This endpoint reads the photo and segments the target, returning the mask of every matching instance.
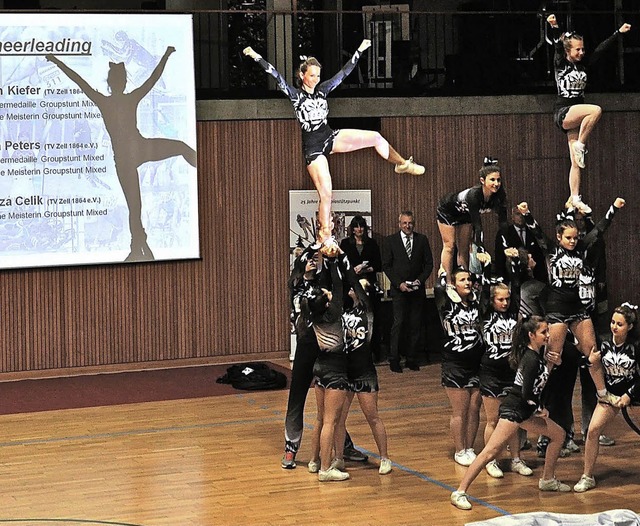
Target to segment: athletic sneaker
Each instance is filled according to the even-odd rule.
[[[585,168],[585,155],[587,151],[584,145],[579,144],[577,141],[572,144],[572,149],[574,154],[574,158],[576,162],[580,168]]]
[[[446,287],[446,293],[450,300],[454,302],[455,303],[459,303],[462,301],[453,284],[448,284]]]
[[[476,456],[475,452],[473,448],[468,448],[465,450],[468,456],[471,459],[472,463],[474,459],[475,461]]]
[[[392,470],[392,463],[390,459],[386,458],[382,458],[380,461],[379,474],[384,475],[389,474]]]
[[[485,468],[490,477],[497,478],[501,478],[505,477],[503,472],[500,468],[495,460],[493,460],[487,464]]]
[[[575,492],[585,492],[592,488],[596,487],[595,477],[590,477],[584,474],[583,474],[578,482],[573,488]]]
[[[354,447],[345,447],[343,452],[343,456],[345,460],[353,461],[358,462],[365,462],[368,460],[368,456],[358,450]]]
[[[514,460],[512,458],[511,465],[511,471],[519,474],[523,476],[530,476],[533,474],[533,470],[525,464],[525,463],[522,459]]]
[[[334,236],[331,236],[325,240],[322,244],[320,251],[322,254],[328,257],[334,257],[338,254],[339,246]]]
[[[561,458],[565,458],[570,456],[572,452],[572,451],[565,446],[563,446],[560,451],[559,456]]]
[[[471,503],[468,501],[467,494],[461,491],[453,491],[450,497],[451,504],[452,504],[459,509],[464,510],[470,510],[472,507]]]
[[[340,471],[345,471],[345,463],[344,459],[334,458],[331,464],[330,465],[330,469],[336,469]]]
[[[336,469],[329,469],[324,471],[320,470],[318,473],[318,479],[320,482],[339,481],[343,481],[349,479],[349,474],[345,472],[340,471]]]
[[[607,391],[603,396],[598,395],[597,397],[599,403],[607,404],[616,407],[620,399],[620,397],[616,395],[612,394]]]
[[[454,458],[455,462],[463,466],[470,466],[473,461],[473,459],[467,454],[467,450],[462,450],[460,451],[459,451],[454,454]]]
[[[408,173],[412,175],[423,175],[425,171],[424,167],[418,164],[413,161],[413,157],[411,157],[404,162],[404,163],[396,165],[394,171],[397,173]]]
[[[539,489],[542,491],[568,492],[570,492],[572,487],[559,481],[555,478],[547,480],[543,479],[539,479]]]
[[[318,461],[312,460],[308,462],[308,472],[311,473],[318,473],[319,471],[320,466]]]
[[[593,213],[591,207],[582,201],[581,196],[574,196],[571,198],[573,207],[580,213],[586,215]]]
[[[580,447],[575,443],[573,439],[569,439],[565,445],[564,447],[570,451],[572,453],[580,452]]]
[[[281,460],[281,467],[284,469],[294,469],[296,468],[295,457],[295,453],[286,450]]]
[[[612,446],[616,443],[614,439],[605,435],[600,435],[599,438],[599,445],[604,446]]]

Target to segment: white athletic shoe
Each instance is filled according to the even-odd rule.
[[[350,477],[348,473],[340,471],[336,469],[329,469],[325,471],[321,470],[318,473],[318,480],[321,482],[339,481],[343,481],[349,479]]]
[[[379,472],[379,474],[384,475],[389,474],[392,470],[392,463],[390,459],[386,458],[382,458],[380,461]]]
[[[511,460],[511,471],[519,474],[523,476],[530,476],[533,474],[533,470],[525,464],[525,462],[520,459],[516,460]]]
[[[589,477],[583,474],[578,482],[574,487],[574,491],[580,493],[585,492],[592,488],[596,487],[595,477]]]
[[[591,214],[592,210],[591,207],[582,201],[581,196],[572,196],[572,205],[577,211],[583,215]]]
[[[467,494],[461,491],[453,491],[450,497],[450,503],[459,509],[464,510],[470,510],[472,507],[471,503],[468,501]]]
[[[498,465],[495,459],[487,464],[485,468],[488,474],[493,478],[501,478],[505,477],[503,472]]]
[[[455,462],[463,466],[470,466],[473,461],[473,459],[467,454],[467,450],[462,450],[460,451],[459,451],[454,454],[454,458]]]
[[[411,157],[404,162],[404,163],[396,165],[394,171],[397,173],[407,173],[413,175],[422,175],[426,172],[424,166],[419,165],[413,161],[413,157]]]
[[[539,489],[542,491],[567,492],[571,492],[571,487],[568,485],[559,481],[555,478],[546,480],[544,479],[539,479]]]
[[[587,152],[585,145],[584,145],[575,141],[572,145],[573,155],[574,153],[574,158],[576,162],[580,168],[585,168],[585,155]]]

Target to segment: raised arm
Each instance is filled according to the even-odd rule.
[[[318,86],[318,90],[328,93],[335,89],[355,68],[361,56],[361,54],[371,46],[371,41],[367,39],[364,39],[354,54],[338,73],[328,80],[323,82]]]
[[[554,62],[556,65],[565,58],[565,54],[563,45],[561,37],[562,35],[562,31],[557,22],[555,14],[551,14],[547,17],[547,21],[551,28],[549,31],[550,44],[551,42],[554,46]]]
[[[606,231],[610,225],[614,215],[615,215],[616,211],[623,207],[626,203],[623,198],[618,197],[611,206],[610,206],[605,215],[584,238],[583,241],[587,248],[593,245]]]
[[[553,246],[552,241],[547,237],[533,217],[526,202],[522,202],[516,206],[523,216],[524,216],[527,227],[533,234],[538,245],[544,254],[548,255]]]
[[[47,54],[45,58],[59,67],[61,71],[81,89],[91,100],[95,102],[94,98],[94,94],[97,93],[80,75],[55,56],[51,54]]]
[[[601,59],[604,53],[618,38],[622,34],[628,32],[631,28],[630,24],[625,23],[609,37],[598,45],[595,49],[591,54],[589,58],[589,64],[591,65],[595,63]]]
[[[136,93],[140,99],[146,95],[153,87],[160,78],[163,72],[170,55],[176,51],[173,46],[168,46],[165,52],[149,77],[141,86],[132,91],[132,93]]]
[[[266,73],[272,76],[276,81],[279,90],[281,91],[291,99],[294,95],[296,91],[294,87],[290,85],[278,71],[258,53],[250,46],[243,49],[243,54],[256,62],[264,69]]]

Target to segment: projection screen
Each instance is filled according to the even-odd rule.
[[[0,268],[14,268],[199,258],[196,151],[195,94],[191,15],[173,14],[4,14],[0,35]]]

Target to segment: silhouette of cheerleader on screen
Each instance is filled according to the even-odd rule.
[[[154,256],[147,243],[147,235],[143,227],[141,215],[142,209],[138,168],[146,162],[163,160],[176,156],[181,156],[192,166],[196,166],[196,151],[182,141],[163,138],[147,138],[142,136],[137,126],[137,108],[139,103],[151,90],[161,76],[169,57],[176,49],[169,45],[164,54],[147,80],[139,87],[125,94],[127,72],[124,64],[110,62],[107,81],[111,95],[105,95],[95,90],[77,73],[53,55],[46,55],[47,59],[58,66],[64,74],[78,86],[100,111],[107,131],[110,136],[117,175],[129,210],[129,224],[131,236],[131,250],[125,261],[153,260]]]

